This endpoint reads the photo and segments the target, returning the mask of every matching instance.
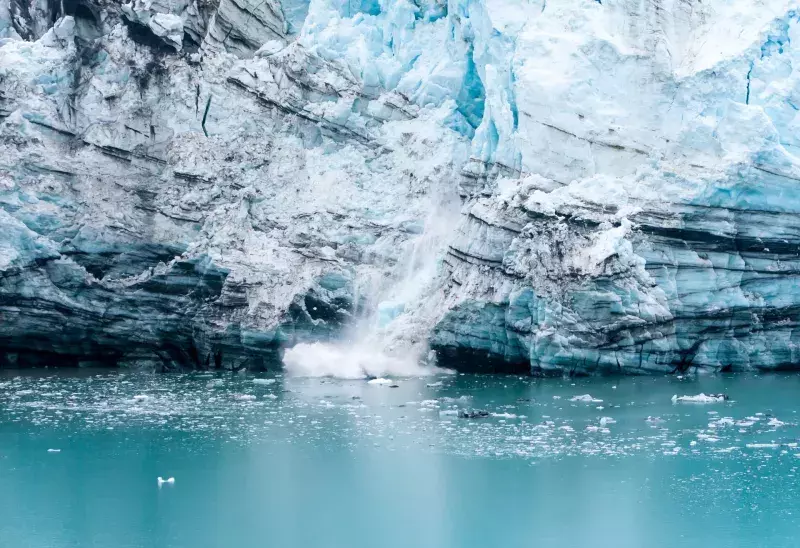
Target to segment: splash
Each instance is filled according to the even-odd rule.
[[[356,320],[346,332],[346,341],[334,343],[300,343],[285,352],[283,360],[286,371],[291,375],[314,377],[328,376],[349,379],[389,376],[417,376],[447,373],[448,371],[435,367],[427,345],[427,335],[439,312],[436,299],[442,251],[458,221],[458,210],[450,203],[434,208],[426,220],[422,234],[410,241],[388,280],[382,284],[377,280],[387,280],[383,272],[369,272],[355,285],[356,303],[363,303]]]
[[[380,349],[361,344],[357,345],[349,345],[345,343],[316,343],[301,343],[286,351],[283,360],[286,371],[294,376],[315,377],[334,377],[346,379],[361,379],[371,377],[399,376],[401,377],[429,375],[441,372],[438,368],[421,364],[413,355],[406,357],[396,357],[388,355]]]

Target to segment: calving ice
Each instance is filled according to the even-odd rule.
[[[552,0],[284,1],[257,2],[166,0],[40,2],[17,0],[0,5],[0,367],[32,367],[56,360],[67,365],[197,369],[291,369],[303,374],[359,377],[421,373],[432,365],[464,371],[552,374],[775,370],[796,368],[800,211],[796,83],[797,5],[784,0],[720,0],[674,3]]]

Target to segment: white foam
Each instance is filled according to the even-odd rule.
[[[368,377],[377,377],[394,376],[398,377],[421,376],[443,372],[435,367],[420,365],[417,360],[411,357],[398,357],[390,356],[378,349],[365,345],[351,345],[315,342],[315,343],[301,343],[285,351],[283,360],[286,371],[292,375],[302,377],[333,377],[345,379],[362,379]]]
[[[368,381],[368,384],[385,385],[390,385],[394,382],[390,379],[386,378],[375,378]]]

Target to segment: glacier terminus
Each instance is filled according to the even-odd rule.
[[[387,370],[406,360],[461,371],[537,374],[629,374],[800,369],[800,72],[800,5],[791,0],[213,0],[0,0],[0,369],[49,365],[276,370],[301,347],[330,360],[339,355],[323,345],[358,340],[377,349]]]

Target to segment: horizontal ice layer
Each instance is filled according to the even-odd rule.
[[[698,368],[710,370],[791,369],[798,367],[798,215],[796,124],[793,36],[798,30],[796,13],[783,3],[767,3],[752,12],[756,29],[747,28],[739,37],[710,47],[696,41],[719,37],[708,20],[693,30],[668,26],[669,19],[658,22],[658,32],[641,41],[639,32],[654,21],[639,19],[636,27],[619,27],[623,21],[637,21],[630,12],[614,15],[614,6],[592,6],[564,16],[564,33],[542,28],[543,22],[529,23],[517,39],[515,61],[519,123],[515,141],[522,158],[520,180],[503,179],[482,189],[486,197],[475,196],[450,250],[451,284],[446,294],[456,308],[445,315],[433,338],[442,357],[468,368],[490,367],[485,357],[500,361],[499,367],[545,373],[628,372],[672,372]],[[724,28],[743,17],[743,4],[717,22]]]

